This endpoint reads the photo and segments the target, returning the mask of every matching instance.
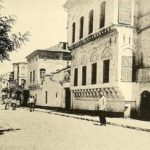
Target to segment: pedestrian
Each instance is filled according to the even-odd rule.
[[[4,100],[5,104],[5,109],[6,111],[9,107],[9,99],[7,95]]]
[[[103,92],[101,91],[99,95],[98,108],[98,112],[100,123],[100,125],[105,125],[106,127],[106,106],[107,104],[106,97],[105,97]]]
[[[17,106],[17,95],[15,94],[12,99],[11,106],[12,106],[12,110],[16,110]]]
[[[28,102],[30,108],[30,112],[34,111],[35,103],[34,96],[30,96]]]

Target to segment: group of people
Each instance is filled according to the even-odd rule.
[[[103,92],[101,90],[99,94],[99,99],[97,107],[99,119],[100,121],[100,125],[102,125],[106,126],[106,108],[107,104],[106,97],[105,97]],[[16,100],[15,96],[12,98],[6,97],[4,101],[5,105],[5,109],[8,109],[11,104],[13,110],[16,110],[18,103],[17,98]],[[36,97],[31,95],[28,100],[28,104],[30,108],[30,112],[33,112],[35,107],[36,101]]]
[[[20,106],[21,105],[21,101],[19,100],[17,100],[16,96],[11,97],[7,96],[6,96],[3,102],[4,102],[5,106],[5,110],[9,109],[10,105],[12,108],[12,110],[16,110],[17,106]],[[27,103],[30,109],[30,112],[33,112],[35,107],[36,99],[36,97],[34,96],[30,96]]]
[[[19,105],[20,101],[19,103],[19,99],[18,101],[15,97],[10,97],[6,96],[4,100],[5,108],[5,110],[9,109],[10,105],[14,111],[15,109],[16,111],[17,105]]]

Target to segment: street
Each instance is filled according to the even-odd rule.
[[[40,112],[37,111],[33,112],[29,112],[29,109],[25,109],[19,108],[15,111],[11,109],[5,111],[4,108],[0,107],[0,119],[8,125],[15,130],[13,130],[0,135],[0,150],[70,150],[68,149],[75,150],[149,150],[150,137],[150,133],[146,132],[123,128],[109,125],[105,126],[100,126],[96,123],[67,117],[59,116],[48,113]]]

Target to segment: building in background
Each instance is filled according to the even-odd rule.
[[[27,62],[16,62],[18,63],[13,63],[13,67],[14,77],[14,82],[16,86],[20,86],[25,88],[27,81],[27,69],[28,65]]]
[[[71,101],[70,84],[70,67],[69,67],[62,69],[53,73],[50,75],[46,75],[44,78],[42,86],[42,91],[41,93],[37,93],[37,105],[40,106],[45,106],[55,108],[63,108],[67,109],[71,108]]]
[[[0,75],[0,99],[2,99],[6,96],[7,96],[11,97],[12,91],[11,87],[13,80],[13,72],[10,72]]]
[[[27,75],[28,67],[27,69],[28,65],[27,62],[16,62],[18,63],[13,63],[14,81],[13,79],[12,85],[13,93],[16,99],[18,99],[20,101],[20,105],[26,105],[28,100],[29,95],[29,91],[27,85]]]
[[[135,111],[138,107],[136,104],[138,100],[137,97],[137,92],[139,88],[137,81],[137,72],[136,67],[138,63],[135,60],[137,52],[136,42],[137,36],[138,14],[138,9],[139,7],[138,0],[119,0],[115,1],[111,0],[67,0],[64,6],[68,12],[68,45],[70,50],[72,54],[71,75],[71,83],[72,103],[71,105],[73,109],[91,110],[95,110],[96,108],[99,92],[99,91],[103,91],[108,100],[107,111],[109,112],[128,117],[131,115],[131,111]]]
[[[71,65],[71,54],[67,47],[67,43],[65,42],[61,42],[55,46],[45,49],[40,49],[36,50],[32,53],[26,57],[28,62],[28,77],[27,82],[30,92],[30,94],[36,96],[37,98],[37,103],[40,105],[44,104],[40,101],[44,100],[42,96],[43,88],[42,90],[42,85],[44,77],[44,76],[49,75],[54,72],[58,71]]]

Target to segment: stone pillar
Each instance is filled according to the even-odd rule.
[[[91,64],[90,62],[87,66],[87,85],[91,85]]]

